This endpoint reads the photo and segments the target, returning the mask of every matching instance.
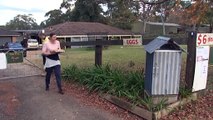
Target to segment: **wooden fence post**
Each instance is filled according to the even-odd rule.
[[[100,44],[96,44],[95,47],[95,65],[97,66],[101,66],[102,64],[102,49],[103,47],[102,46],[104,45]],[[101,43],[102,41],[102,39],[96,39],[96,42]]]
[[[197,33],[195,32],[189,32],[187,42],[187,56],[186,69],[185,80],[186,84],[186,88],[192,90],[194,78],[195,68],[196,52],[196,41]]]

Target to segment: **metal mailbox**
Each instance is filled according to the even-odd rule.
[[[181,56],[183,49],[175,42],[170,38],[166,37],[159,36],[149,43],[144,47],[146,51],[146,62],[145,83],[145,91],[150,95],[173,95],[178,94],[179,90],[180,73],[181,69],[181,62],[182,56]]]

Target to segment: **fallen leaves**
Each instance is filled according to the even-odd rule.
[[[123,120],[141,120],[143,119],[139,117],[130,113],[131,112],[126,111],[111,103],[105,100],[98,95],[98,93],[91,93],[83,86],[79,85],[76,83],[67,83],[63,85],[67,95],[68,94],[74,96],[82,103],[87,106],[93,106],[98,108],[103,109],[110,112],[110,113],[118,116]]]

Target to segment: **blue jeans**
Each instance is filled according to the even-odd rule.
[[[46,73],[46,79],[45,80],[46,84],[46,88],[50,89],[49,88],[49,87],[51,75],[54,69],[54,73],[56,78],[57,85],[60,92],[62,90],[61,81],[61,65],[57,65],[49,68],[47,68],[45,69]]]

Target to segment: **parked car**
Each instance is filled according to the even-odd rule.
[[[28,39],[27,44],[27,48],[30,49],[38,49],[39,47],[38,41],[35,39]]]
[[[0,48],[0,52],[6,52],[4,53],[9,52],[22,51],[23,51],[23,56],[26,57],[27,53],[26,49],[24,48],[23,47],[20,43],[6,43],[2,48],[1,50]]]

